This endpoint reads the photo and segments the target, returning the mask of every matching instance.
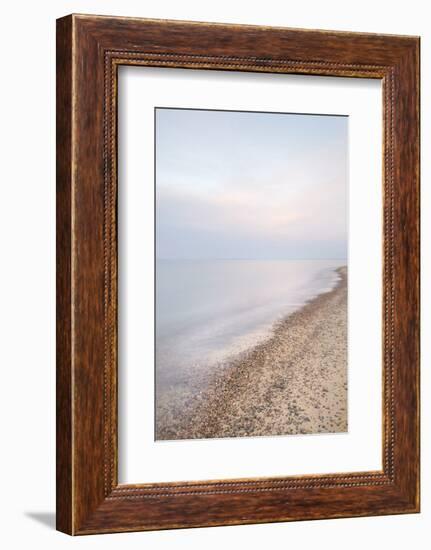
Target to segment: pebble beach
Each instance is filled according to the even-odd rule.
[[[318,295],[299,310],[276,323],[268,339],[220,366],[204,384],[194,385],[192,376],[187,384],[169,388],[156,398],[156,440],[166,440],[292,435],[297,434],[335,433],[347,432],[347,267],[341,267],[337,269],[339,280],[331,291]]]

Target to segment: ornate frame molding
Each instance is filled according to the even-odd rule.
[[[419,459],[418,455],[419,271],[418,187],[419,183],[418,38],[269,28],[83,16],[71,16],[58,20],[58,175],[58,313],[58,516],[58,529],[72,534],[177,527],[412,512],[418,511]],[[117,268],[116,216],[117,176],[117,66],[132,65],[339,76],[382,79],[384,110],[384,168],[383,181],[384,209],[383,324],[383,471],[340,474],[157,484],[119,485],[117,475]],[[229,36],[230,46],[217,47],[217,38]],[[206,55],[202,42],[206,41],[216,44]],[[277,52],[277,56],[265,55],[266,50]],[[235,496],[235,506],[226,496]]]

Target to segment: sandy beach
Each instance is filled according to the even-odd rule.
[[[299,310],[274,325],[273,333],[267,340],[223,365],[205,383],[194,386],[192,376],[188,384],[170,388],[157,396],[156,413],[156,439],[164,440],[207,438],[242,437],[345,432],[347,428],[347,267],[337,268],[340,279],[334,289],[318,296]]]

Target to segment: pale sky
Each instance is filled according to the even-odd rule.
[[[197,110],[166,109],[156,108],[156,254],[159,259],[345,259],[347,255],[348,127],[348,117]]]

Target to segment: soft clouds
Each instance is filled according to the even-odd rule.
[[[347,117],[273,114],[261,114],[157,109],[157,185],[156,190],[157,256],[163,258],[346,258],[347,194]]]

